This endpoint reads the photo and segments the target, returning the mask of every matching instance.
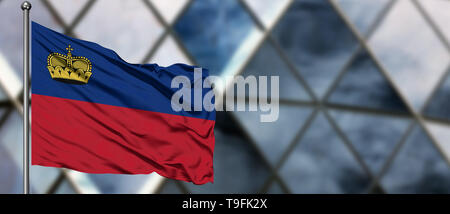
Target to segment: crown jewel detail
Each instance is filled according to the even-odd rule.
[[[62,54],[58,53],[51,53],[47,58],[48,69],[52,78],[52,79],[59,80],[65,82],[77,84],[84,84],[88,83],[88,81],[92,73],[91,71],[92,67],[91,63],[87,58],[79,56],[72,56],[73,47],[72,49],[70,45],[66,48],[67,52],[67,55]]]

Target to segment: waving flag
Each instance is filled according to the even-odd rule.
[[[89,173],[144,174],[155,172],[166,177],[201,184],[213,181],[213,160],[215,112],[203,109],[195,111],[174,111],[171,106],[172,95],[177,92],[178,88],[171,88],[171,82],[174,77],[180,75],[188,77],[193,86],[194,78],[194,67],[182,64],[177,64],[167,67],[162,67],[155,64],[130,64],[121,59],[116,53],[97,44],[72,38],[51,30],[33,22],[32,29],[32,164],[36,165],[67,168]],[[200,89],[203,97],[211,88]],[[207,71],[203,70],[202,81],[207,77]]]

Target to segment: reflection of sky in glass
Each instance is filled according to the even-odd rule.
[[[338,124],[349,139],[355,149],[362,158],[373,174],[378,174],[381,168],[405,132],[408,124],[408,121],[404,119],[396,119],[388,117],[360,114],[348,112],[332,111],[332,114]]]
[[[215,141],[214,164],[214,184],[209,183],[204,185],[196,185],[184,182],[192,193],[253,193],[258,192],[269,175],[268,170],[253,148],[240,137],[216,128],[215,133],[216,143]]]
[[[450,170],[449,166],[438,152],[431,141],[427,138],[422,129],[416,127],[413,133],[405,143],[386,174],[382,179],[382,184],[388,193],[450,193]]]
[[[357,43],[354,37],[341,20],[326,1],[308,0],[302,1],[295,1],[274,29],[274,35],[276,39],[308,83],[318,95],[322,96],[355,49]]]
[[[202,67],[208,68],[211,74],[220,74],[222,70],[239,46],[249,33],[254,24],[249,16],[242,8],[237,1],[233,0],[226,1],[216,0],[210,0],[206,1],[194,1],[190,7],[175,25],[175,29],[188,50]]]
[[[441,118],[445,119],[450,120],[450,76],[447,76],[441,87],[437,90],[436,94],[433,96],[429,105],[425,110],[425,114],[432,117],[437,118]]]
[[[368,32],[369,28],[378,15],[384,7],[390,0],[375,0],[377,1],[369,0],[338,0],[336,1],[344,12],[345,12],[348,17],[362,34],[364,35]]]
[[[260,118],[261,112],[233,112],[236,116],[237,120],[242,124],[245,129],[256,142],[265,155],[274,166],[277,164],[280,158],[301,128],[308,117],[311,114],[312,110],[308,108],[300,108],[296,106],[288,106],[280,105],[279,119],[272,123],[261,123]]]
[[[250,62],[242,74],[244,77],[248,77],[250,75],[254,75],[258,80],[258,76],[268,76],[267,89],[267,94],[270,98],[271,88],[271,83],[270,76],[279,76],[279,93],[280,99],[299,100],[310,100],[310,98],[306,91],[299,81],[277,53],[270,43],[264,42],[256,54]]]
[[[328,100],[329,102],[353,106],[357,106],[394,111],[407,112],[406,106],[402,102],[397,94],[377,68],[367,54],[364,52],[359,54],[353,62],[346,73],[340,81]]]
[[[384,23],[374,35],[370,38],[370,45],[381,62],[391,76],[402,92],[417,111],[421,107],[434,86],[438,82],[450,61],[450,55],[445,49],[442,44],[410,1],[399,1],[387,16]]]
[[[324,115],[321,114],[316,117],[307,133],[298,143],[296,147],[281,169],[280,172],[286,182],[293,191],[293,193],[360,193],[366,190],[370,182],[369,178],[359,165],[356,160],[337,135],[329,124]]]
[[[131,63],[141,63],[141,61],[162,32],[163,28],[152,14],[147,11],[142,9],[146,7],[142,1],[101,0],[96,2],[84,19],[75,29],[75,33],[82,39],[92,41],[111,49],[117,52],[121,58]],[[101,30],[98,29],[101,25]]]
[[[149,178],[149,177],[153,175],[131,175],[109,174],[88,174],[90,179],[92,180],[102,193],[112,194],[113,193],[126,193],[131,194],[138,193],[141,188]]]

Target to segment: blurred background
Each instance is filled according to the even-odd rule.
[[[144,175],[87,174],[63,169],[31,166],[32,193],[450,193],[450,22],[450,1],[446,0],[242,0],[32,0],[31,20],[70,36],[95,42],[114,50],[124,59],[131,63],[156,63],[162,66],[178,63],[193,64],[208,68],[213,75],[280,75],[280,113],[278,121],[271,123],[259,123],[260,112],[218,112],[215,131],[216,141],[214,157],[215,183],[200,186],[161,177],[155,173]],[[21,0],[0,0],[0,193],[22,193],[22,94],[22,21]]]

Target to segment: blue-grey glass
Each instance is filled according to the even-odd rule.
[[[0,6],[0,51],[14,70],[16,74],[22,76],[22,41],[23,36],[22,27],[23,21],[22,12],[20,8],[21,1],[1,1]],[[32,5],[32,7],[30,19],[60,32],[61,28],[57,24],[41,1],[35,0],[28,0]]]
[[[21,180],[22,173],[21,171],[14,162],[11,156],[10,155],[2,145],[2,142],[0,142],[0,194],[22,193],[22,178]]]
[[[183,193],[177,185],[174,180],[169,180],[165,182],[164,186],[163,186],[161,191],[160,194],[183,194]]]
[[[349,150],[336,133],[322,113],[321,112],[313,122],[303,138],[302,138],[280,170],[280,174],[290,189],[294,193],[361,193],[367,190],[370,183],[370,179]]]
[[[67,180],[64,180],[59,186],[55,193],[56,194],[76,194],[75,190],[73,188]]]
[[[317,95],[322,96],[335,78],[342,67],[347,61],[356,48],[357,44],[356,40],[340,18],[326,0],[298,0],[293,3],[273,31],[274,36],[283,49],[302,75],[313,89]]]
[[[273,182],[269,188],[267,192],[269,194],[283,194],[285,193],[281,187],[278,182]]]
[[[32,193],[39,193],[41,194],[46,192],[57,178],[60,172],[59,168],[52,167],[34,166],[30,166],[30,178],[32,187],[31,192]]]
[[[407,112],[407,108],[393,88],[386,79],[380,72],[375,65],[372,60],[366,52],[362,50],[357,56],[334,90],[328,99],[328,102],[346,105],[380,109],[390,111]]]
[[[298,100],[311,100],[305,89],[300,82],[289,69],[288,67],[278,54],[274,48],[270,43],[266,41],[262,45],[258,51],[250,62],[247,67],[244,71],[242,75],[246,77],[250,75],[254,75],[257,79],[259,84],[258,76],[267,76],[268,87],[267,90],[267,94],[270,98],[271,92],[271,76],[279,76],[279,96],[281,99]],[[246,93],[248,94],[248,87]]]
[[[22,118],[17,111],[13,111],[8,117],[3,125],[0,129],[0,143],[3,147],[5,151],[9,154],[12,159],[14,164],[13,166],[18,168],[21,173],[17,179],[22,180],[22,172],[21,172],[23,160],[22,158],[23,150],[23,141]],[[44,193],[51,185],[57,177],[59,172],[59,168],[48,167],[34,166],[30,166],[30,177],[31,193]]]
[[[369,44],[372,50],[390,77],[407,100],[416,111],[420,110],[445,71],[450,62],[450,54],[445,46],[414,5],[412,1],[398,1],[387,15],[377,30],[369,40]]]
[[[371,115],[340,111],[331,111],[332,116],[338,124],[341,130],[344,132],[351,142],[358,154],[364,161],[374,175],[378,174],[383,165],[391,154],[405,132],[410,121],[406,119],[395,118],[377,115]]]
[[[375,0],[377,1],[369,0],[337,0],[336,2],[339,4],[340,8],[344,11],[345,15],[349,18],[359,31],[361,34],[366,35],[370,27],[373,23],[382,10],[390,0]]]
[[[416,126],[412,133],[403,146],[393,161],[394,161],[382,179],[382,185],[388,193],[450,193],[450,168],[448,164],[422,129]]]
[[[450,120],[450,76],[447,76],[445,80],[438,90],[437,90],[435,95],[432,98],[430,104],[426,107],[425,112],[426,115],[429,116],[436,118],[447,119],[445,120]]]
[[[133,193],[137,193],[143,186],[150,176],[146,174],[137,175],[117,174],[87,174],[88,176],[102,193],[112,194],[117,193],[122,194],[126,193],[130,194]]]
[[[184,14],[180,18],[174,26],[175,30],[187,49],[193,56],[201,67],[208,68],[211,74],[217,75],[221,73],[224,67],[254,26],[252,19],[236,0],[205,0],[203,1],[194,1]]]
[[[269,114],[261,111],[249,112],[233,112],[238,120],[256,143],[265,156],[274,167],[276,165],[281,157],[302,127],[311,113],[313,109],[295,106],[279,105],[279,117],[277,121],[265,123],[259,121],[261,114]]]
[[[270,175],[267,166],[263,164],[263,160],[261,158],[256,152],[252,146],[241,137],[232,133],[216,128],[215,133],[214,166],[214,184],[210,183],[202,185],[197,185],[190,183],[183,182],[189,190],[193,193],[258,193],[269,176]]]

